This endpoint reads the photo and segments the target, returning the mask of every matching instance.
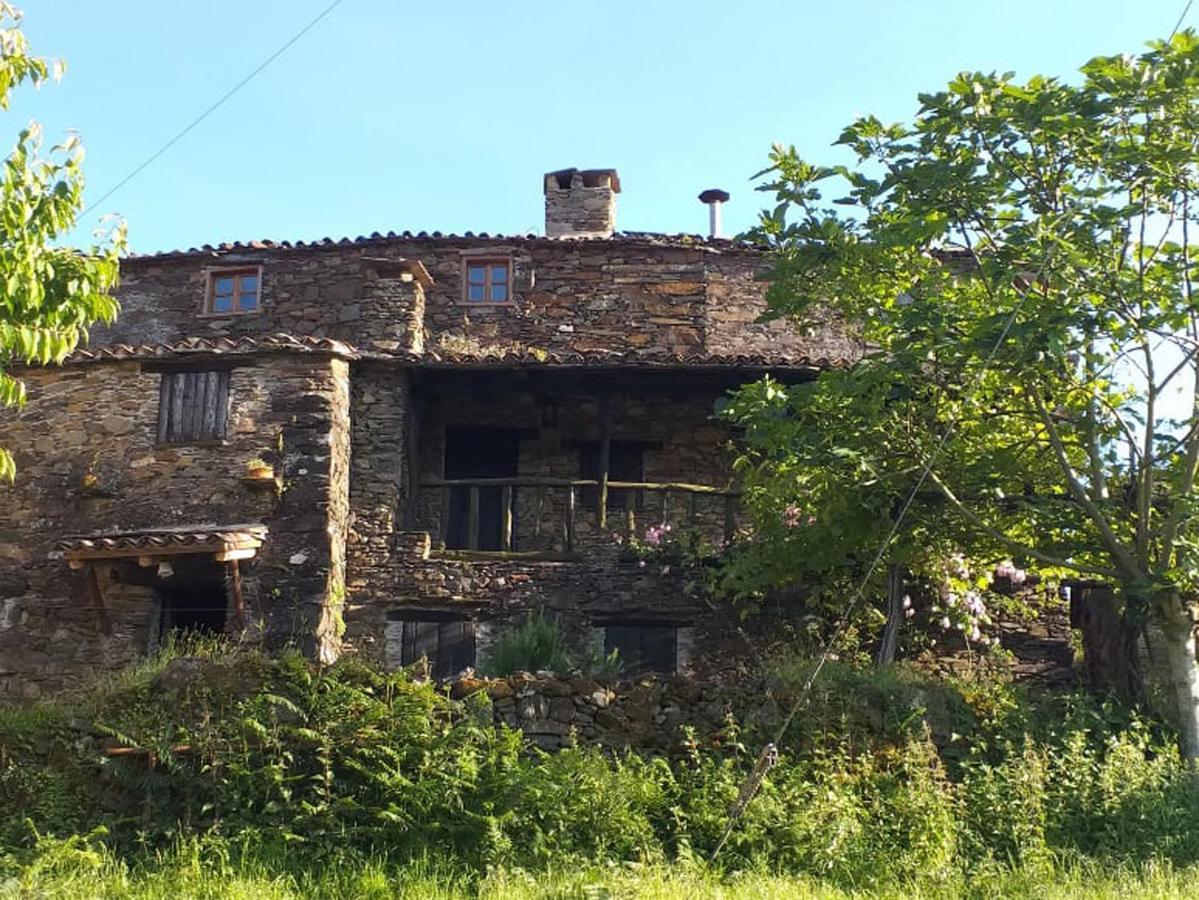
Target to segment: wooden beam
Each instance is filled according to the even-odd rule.
[[[478,549],[480,525],[480,488],[472,485],[469,489],[469,499],[467,533],[467,549],[474,550]]]
[[[452,502],[452,486],[444,483],[441,487],[441,509],[439,525],[439,545],[443,550],[447,547]]]
[[[501,550],[508,551],[512,550],[513,528],[513,508],[514,490],[512,486],[506,484],[501,490],[501,512],[502,518],[501,541]]]
[[[111,635],[111,624],[101,589],[95,565],[86,566],[85,578],[88,586],[90,598],[96,613],[99,628],[102,634]]]
[[[256,556],[257,550],[252,548],[243,548],[239,549],[230,549],[221,551],[214,554],[214,560],[218,562],[235,562],[239,560],[252,558]]]
[[[565,526],[565,551],[569,553],[573,552],[575,539],[576,491],[576,487],[570,486],[567,492],[567,504]]]
[[[610,394],[603,394],[597,398],[597,410],[601,433],[597,476],[599,481],[597,511],[598,526],[601,530],[607,527],[607,507],[609,491],[610,460],[613,423],[613,406]]]

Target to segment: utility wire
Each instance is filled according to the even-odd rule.
[[[344,0],[334,0],[330,4],[214,102],[131,171],[98,199],[87,206],[80,215],[80,220],[112,196],[158,159],[205,120],[333,11]]]
[[[1169,37],[1172,39],[1181,27],[1193,4],[1193,0],[1188,0]]]

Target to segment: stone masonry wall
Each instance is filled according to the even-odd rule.
[[[785,323],[751,324],[765,310],[763,285],[755,280],[761,266],[761,254],[730,242],[672,241],[618,237],[610,240],[491,239],[465,238],[398,238],[287,249],[280,246],[127,259],[122,268],[122,315],[112,327],[95,329],[92,344],[169,342],[190,336],[247,335],[283,332],[336,338],[383,352],[400,349],[456,357],[510,352],[652,356],[663,354],[761,354],[775,359],[856,358],[858,344],[832,325],[803,337]],[[248,265],[262,266],[261,312],[249,315],[202,316],[207,269]],[[463,301],[464,258],[512,258],[514,295],[511,303],[488,305]],[[412,275],[375,261],[384,258],[420,261],[435,280],[426,288]]]
[[[147,647],[152,635],[151,585],[132,585],[120,565],[101,567],[100,578],[114,633],[101,635],[82,575],[48,556],[55,541],[67,535],[93,531],[203,524],[265,523],[271,530],[256,559],[244,565],[247,596],[262,600],[252,614],[264,620],[268,641],[280,643],[296,635],[315,653],[327,595],[340,581],[338,534],[345,520],[347,369],[342,360],[282,355],[239,360],[231,372],[228,438],[221,446],[157,445],[159,374],[135,362],[101,362],[26,371],[30,399],[24,410],[0,410],[0,439],[15,455],[19,473],[14,484],[0,484],[0,696],[30,696],[77,685],[99,671],[120,666]],[[283,491],[243,482],[248,459],[264,455],[283,478]]]

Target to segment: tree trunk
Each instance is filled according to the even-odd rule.
[[[1195,618],[1190,605],[1176,593],[1171,593],[1158,605],[1162,617],[1164,639],[1171,691],[1176,707],[1181,747],[1184,758],[1193,763],[1199,761],[1199,662],[1196,657]]]
[[[1087,688],[1097,693],[1113,692],[1127,703],[1140,704],[1145,698],[1137,647],[1137,642],[1143,630],[1130,614],[1129,608],[1122,609],[1116,593],[1110,586],[1084,583],[1071,585],[1070,598],[1070,625],[1081,633],[1083,649],[1082,669]]]
[[[904,583],[902,569],[897,565],[893,564],[888,567],[886,606],[886,621],[876,655],[876,666],[881,668],[894,662],[901,627],[905,617],[905,612],[902,601]]]

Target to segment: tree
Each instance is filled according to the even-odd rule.
[[[74,226],[82,207],[82,148],[76,136],[69,136],[46,156],[41,156],[41,131],[35,122],[22,129],[0,172],[0,408],[19,406],[25,402],[25,385],[11,370],[13,364],[60,362],[85,339],[90,324],[113,321],[119,305],[110,293],[117,283],[119,254],[124,245],[124,230],[119,226],[101,242],[84,251],[56,245],[60,237]],[[37,86],[61,74],[63,66],[31,55],[20,27],[21,13],[8,3],[0,2],[0,108],[8,109],[11,92],[23,83]],[[16,470],[11,454],[0,446],[0,478],[12,480]]]
[[[857,156],[854,165],[819,168],[790,148],[775,147],[765,185],[778,204],[763,216],[757,234],[772,245],[771,308],[802,322],[831,311],[860,329],[866,354],[854,371],[823,376],[816,387],[749,386],[729,409],[754,435],[796,417],[812,430],[797,447],[801,454],[819,442],[855,463],[830,474],[840,486],[878,511],[917,490],[916,524],[934,522],[937,539],[956,541],[979,561],[1002,551],[1049,574],[1102,580],[1117,586],[1127,621],[1154,614],[1163,627],[1183,753],[1199,761],[1199,672],[1194,635],[1199,594],[1199,301],[1194,294],[1194,245],[1199,204],[1199,40],[1188,30],[1133,56],[1097,57],[1082,67],[1079,85],[1037,76],[1020,84],[1009,74],[962,73],[945,91],[921,96],[919,113],[909,125],[885,125],[871,116],[852,123],[839,140]],[[766,452],[802,473],[812,468],[783,439]],[[801,413],[815,396],[824,414]],[[745,465],[761,465],[761,447]]]

